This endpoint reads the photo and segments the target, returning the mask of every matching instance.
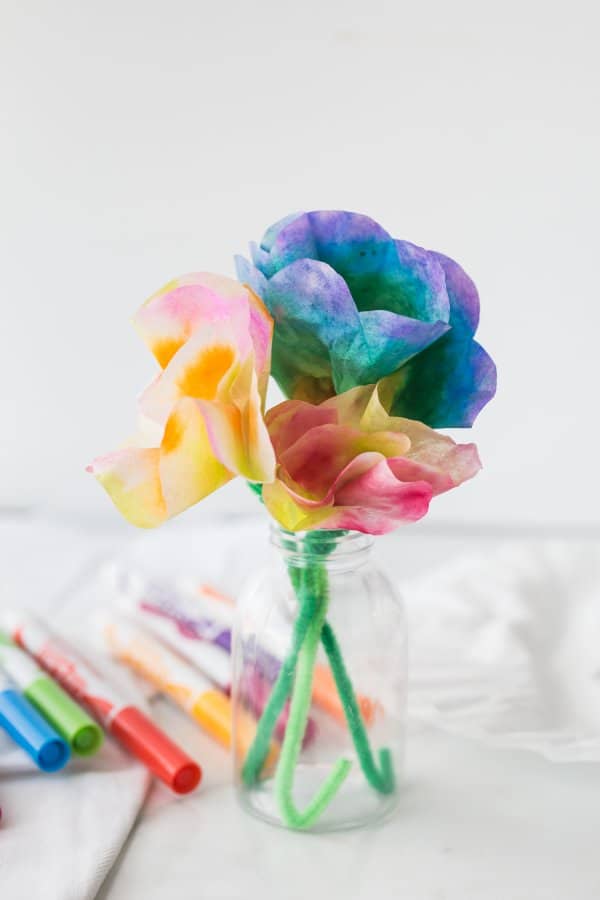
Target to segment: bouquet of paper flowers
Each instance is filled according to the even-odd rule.
[[[94,461],[90,467],[121,513],[136,526],[155,527],[240,475],[258,492],[268,513],[283,528],[318,543],[324,553],[333,533],[348,531],[379,535],[424,517],[433,497],[476,475],[480,464],[475,444],[458,444],[434,428],[469,427],[496,390],[494,362],[474,339],[479,317],[479,298],[473,282],[456,262],[441,254],[392,237],[371,218],[342,210],[292,214],[268,229],[259,245],[251,244],[251,261],[237,258],[238,280],[197,272],[171,281],[142,306],[133,322],[161,368],[156,378],[140,397],[138,436],[126,446]],[[277,765],[282,817],[291,826],[304,827],[316,820],[344,780],[348,767],[341,761],[304,815],[295,809],[289,794],[298,741],[306,724],[311,677],[295,677],[307,643],[328,645],[328,656],[363,771],[375,789],[385,792],[393,788],[393,772],[384,748],[377,769],[340,651],[327,621],[327,592],[311,572],[291,578],[298,601],[298,613],[288,654],[273,685],[242,772],[248,784],[259,778],[279,714],[292,694],[290,716]],[[265,412],[267,385],[272,374],[287,399]]]

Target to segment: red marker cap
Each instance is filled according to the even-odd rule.
[[[110,729],[112,734],[134,755],[139,759],[159,778],[178,794],[185,794],[194,790],[201,780],[202,772],[201,767],[181,749],[140,710],[133,706],[127,706],[120,710],[112,721]]]

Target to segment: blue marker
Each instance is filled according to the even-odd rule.
[[[34,761],[43,772],[52,772],[62,769],[70,759],[70,749],[66,741],[61,738],[27,699],[15,689],[10,681],[0,674],[0,725],[8,734]]]

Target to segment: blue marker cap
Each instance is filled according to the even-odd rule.
[[[48,772],[53,772],[63,768],[70,758],[70,747],[54,730],[27,699],[16,690],[10,688],[0,691],[0,724],[15,742],[27,752],[41,770]]]

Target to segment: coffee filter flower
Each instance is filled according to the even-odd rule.
[[[227,278],[198,272],[172,282],[152,297],[136,316],[135,324],[163,369],[139,399],[140,423],[138,434],[127,446],[94,460],[89,469],[100,481],[121,513],[133,524],[151,528],[192,505],[238,475],[255,482],[273,479],[274,455],[262,415],[269,370],[272,321],[260,300],[248,289]]]

